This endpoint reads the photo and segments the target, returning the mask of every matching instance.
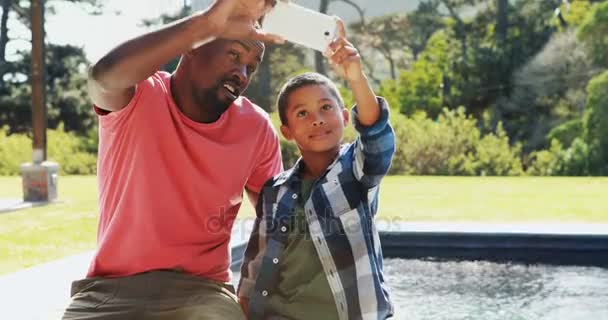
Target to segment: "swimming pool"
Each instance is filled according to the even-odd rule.
[[[581,230],[569,225],[563,230],[554,225],[544,226],[547,231],[539,230],[538,226],[503,225],[483,226],[461,230],[453,226],[404,224],[380,234],[384,256],[385,281],[391,289],[396,311],[394,319],[421,320],[608,320],[608,234],[606,226],[599,224],[596,229],[587,227]],[[240,277],[239,270],[244,246],[233,247],[233,267],[235,283]]]
[[[530,265],[476,261],[448,261],[385,259],[385,273],[396,307],[396,319],[427,320],[450,320],[454,319],[481,320],[550,320],[608,319],[608,269],[589,267]]]

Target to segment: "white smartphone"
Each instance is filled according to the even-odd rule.
[[[330,42],[337,37],[337,22],[336,18],[298,5],[290,2],[279,0],[274,7],[265,17],[262,24],[262,29],[268,33],[275,34],[281,36],[286,40],[303,46],[317,50],[322,52],[326,50]]]

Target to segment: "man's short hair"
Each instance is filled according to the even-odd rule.
[[[289,79],[286,84],[284,84],[279,93],[277,101],[277,107],[282,125],[287,125],[287,118],[286,114],[288,105],[288,100],[291,93],[300,88],[313,85],[318,85],[325,86],[336,100],[342,109],[344,106],[344,102],[342,96],[341,96],[337,87],[330,79],[318,73],[312,72],[308,72]]]

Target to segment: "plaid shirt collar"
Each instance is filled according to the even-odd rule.
[[[279,175],[273,185],[274,187],[278,187],[283,185],[287,183],[289,185],[294,185],[292,184],[301,181],[300,174],[304,167],[304,162],[301,156],[296,162],[294,166],[290,169],[285,171]],[[329,171],[331,171],[340,160],[341,158],[348,149],[348,145],[341,145],[338,153],[330,165],[326,169],[320,177],[324,177]]]

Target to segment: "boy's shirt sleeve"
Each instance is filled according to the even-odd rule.
[[[266,234],[263,209],[263,191],[261,191],[256,206],[256,217],[251,235],[250,236],[244,256],[241,268],[241,279],[240,279],[237,291],[237,296],[240,297],[249,298],[251,293],[255,286],[256,279],[264,256],[266,244],[265,240]]]
[[[372,126],[364,126],[359,123],[358,118],[357,105],[352,110],[353,124],[359,135],[354,144],[354,150],[353,169],[355,178],[368,188],[372,188],[378,185],[383,177],[388,173],[395,150],[395,134],[389,122],[389,106],[385,99],[378,97],[378,103],[381,110],[379,119]]]

